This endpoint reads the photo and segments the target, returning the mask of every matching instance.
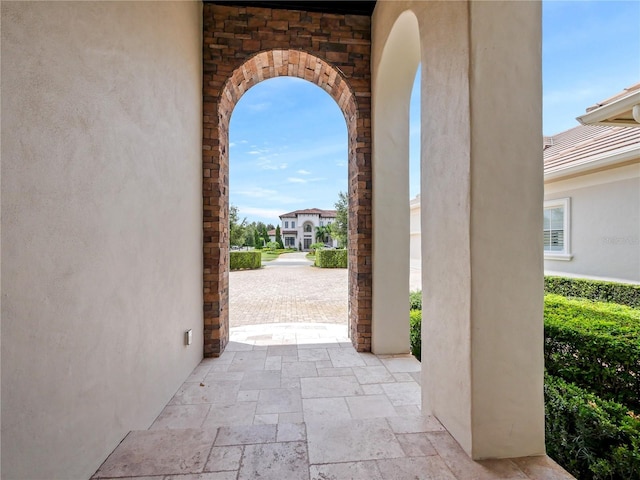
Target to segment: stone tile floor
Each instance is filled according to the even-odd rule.
[[[276,324],[231,328],[231,343],[220,358],[203,359],[148,430],[130,432],[94,475],[94,479],[134,478],[148,480],[345,480],[349,479],[384,480],[422,479],[445,480],[538,479],[561,480],[573,478],[546,457],[475,462],[469,459],[456,442],[434,417],[420,415],[420,364],[411,356],[379,356],[356,352],[346,337],[346,326],[331,324]]]

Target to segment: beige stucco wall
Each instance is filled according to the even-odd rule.
[[[373,146],[372,153],[373,175],[373,276],[372,351],[377,354],[397,354],[409,352],[408,299],[410,271],[410,217],[407,205],[409,198],[409,107],[412,87],[420,60],[419,36],[417,19],[410,10],[386,13],[385,5],[377,4],[372,23],[372,116]]]
[[[422,68],[421,93],[421,161],[422,227],[427,234],[422,236],[423,313],[422,336],[422,378],[423,412],[435,414],[473,459],[544,454],[543,364],[542,345],[542,205],[543,195],[541,144],[541,5],[536,2],[433,2],[380,0],[373,16],[373,39],[374,177],[380,180],[375,153],[394,148],[388,139],[403,138],[405,126],[376,115],[377,104],[387,95],[398,95],[391,84],[387,89],[375,88],[383,71],[385,46],[395,20],[408,9],[418,17]],[[377,230],[381,214],[391,216],[394,203],[374,202],[374,226]],[[374,339],[376,334],[376,268],[376,242],[379,237],[374,233]],[[405,274],[400,268],[386,271],[397,284],[404,281]],[[412,58],[412,46],[406,46],[407,58]],[[389,128],[393,133],[376,133]],[[403,206],[407,218],[406,197]]]
[[[640,283],[640,163],[635,164],[545,184],[545,201],[570,197],[570,252],[573,258],[569,261],[545,260],[544,265],[545,271],[550,274],[563,274]]]
[[[193,2],[2,2],[2,479],[87,479],[129,430],[147,428],[202,356],[201,151],[201,4]],[[183,331],[193,329],[193,345],[183,345]]]

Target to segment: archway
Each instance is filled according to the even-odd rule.
[[[409,110],[412,88],[420,60],[420,40],[417,17],[410,11],[404,11],[397,19],[387,39],[373,83],[374,107],[374,141],[373,168],[375,172],[374,183],[373,215],[377,227],[374,231],[373,246],[373,306],[372,351],[377,354],[395,354],[409,351],[409,275],[410,269],[409,256]],[[394,255],[388,254],[392,245]]]
[[[245,92],[263,80],[280,76],[290,76],[302,78],[323,88],[336,102],[343,113],[347,125],[348,137],[349,218],[349,289],[349,327],[351,340],[359,351],[370,351],[371,325],[371,272],[370,268],[371,228],[370,210],[371,172],[368,157],[370,150],[369,141],[364,134],[369,127],[360,111],[353,91],[340,71],[322,59],[308,52],[294,49],[273,49],[257,53],[232,71],[224,83],[217,101],[208,102],[205,95],[205,111],[203,151],[204,264],[204,356],[217,356],[223,351],[229,337],[228,296],[228,215],[229,203],[228,180],[229,156],[229,123],[234,107]]]

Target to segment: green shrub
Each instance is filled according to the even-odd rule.
[[[324,248],[325,243],[317,242],[319,243],[314,243],[309,246],[310,253],[313,253]]]
[[[421,289],[416,291],[411,291],[409,296],[410,304],[410,310],[421,310],[422,308],[422,293]]]
[[[568,297],[575,297],[584,298],[596,301],[611,302],[636,308],[640,308],[640,285],[634,285],[584,279],[570,278],[551,276],[546,276],[544,280],[545,290],[546,293],[552,293]]]
[[[410,343],[411,353],[419,360],[421,360],[421,310],[412,309],[410,312]]]
[[[230,254],[230,270],[251,269],[257,269],[261,268],[261,251],[231,251]]]
[[[619,402],[640,412],[640,310],[619,305],[588,301],[583,299],[568,299],[557,295],[549,294],[545,296],[544,320],[545,343],[544,348],[546,368],[550,374],[558,376],[583,388],[589,389],[602,398]]]
[[[640,417],[635,415],[622,405],[604,400],[572,384],[551,375],[546,375],[544,388],[545,400],[545,438],[547,454],[577,478],[583,480],[625,480],[640,477]]]
[[[315,265],[321,268],[347,268],[348,262],[347,249],[329,249],[331,250],[317,249],[316,254]]]
[[[268,251],[274,252],[279,248],[279,244],[278,243],[274,241],[270,241],[265,245],[265,249]]]

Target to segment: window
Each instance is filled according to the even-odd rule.
[[[305,227],[305,232],[311,232],[312,230],[312,226],[309,224],[308,223]]]
[[[289,223],[290,222],[286,221],[284,223],[284,228],[288,228],[289,227]]]
[[[323,226],[323,222],[324,221],[320,220],[319,225],[322,226]]]
[[[295,221],[292,221],[291,224],[291,228],[295,228]]]
[[[570,198],[544,201],[544,223],[543,227],[544,243],[544,257],[548,260],[561,260],[568,261],[572,259],[570,252]]]

